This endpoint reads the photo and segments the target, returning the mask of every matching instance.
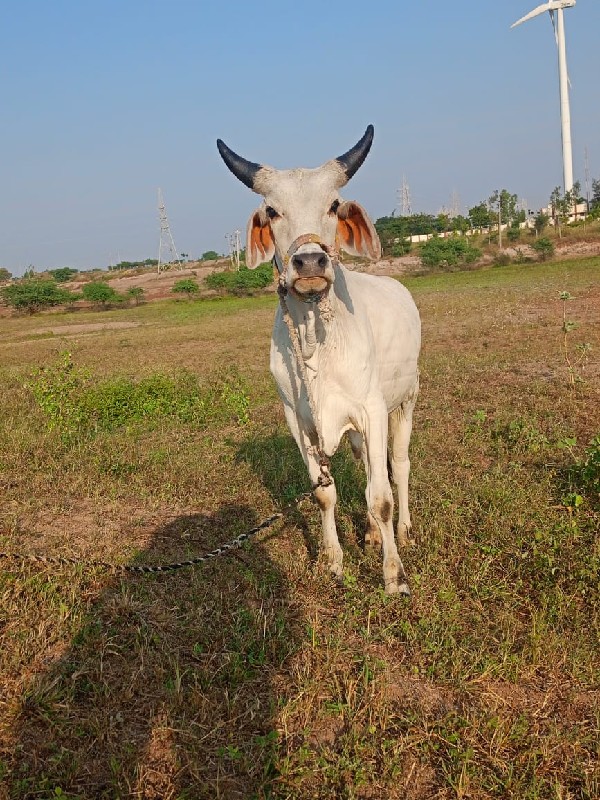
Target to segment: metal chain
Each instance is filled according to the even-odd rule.
[[[151,565],[117,565],[99,560],[88,560],[66,557],[56,557],[41,555],[0,552],[0,560],[6,560],[20,562],[34,562],[55,565],[66,565],[98,568],[118,573],[151,573],[172,572],[183,568],[200,564],[239,548],[246,542],[250,540],[261,531],[266,529],[283,517],[285,513],[305,499],[310,498],[313,492],[305,492],[289,503],[283,510],[272,515],[253,528],[230,541],[201,556],[182,561],[165,564]]]

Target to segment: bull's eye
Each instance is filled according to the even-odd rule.
[[[272,207],[268,206],[266,208],[266,213],[268,217],[272,220],[280,216],[279,215]]]
[[[332,204],[329,210],[330,215],[331,214],[336,214],[338,209],[340,205],[340,202],[336,199]]]

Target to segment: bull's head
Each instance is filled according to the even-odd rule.
[[[376,259],[381,255],[380,242],[373,225],[363,208],[355,201],[344,201],[337,191],[346,184],[364,162],[373,141],[373,126],[369,125],[360,141],[344,154],[314,169],[279,170],[244,160],[218,139],[217,145],[223,160],[234,175],[253,191],[263,196],[264,201],[251,216],[247,228],[246,262],[250,269],[265,261],[274,258],[285,287],[301,297],[308,298],[323,294],[335,280],[332,256],[340,247],[351,254]]]

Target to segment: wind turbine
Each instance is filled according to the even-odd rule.
[[[512,28],[541,14],[548,11],[550,15],[554,29],[558,53],[558,61],[560,96],[564,189],[565,193],[571,191],[573,187],[573,167],[569,97],[568,89],[569,85],[566,58],[566,49],[563,10],[576,5],[576,0],[548,0],[514,23],[511,27]]]

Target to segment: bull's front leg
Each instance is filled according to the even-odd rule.
[[[336,578],[341,578],[343,569],[343,552],[339,543],[335,521],[335,507],[337,500],[337,494],[335,484],[332,477],[330,485],[324,486],[319,485],[319,480],[322,474],[320,465],[313,443],[304,427],[297,417],[293,409],[286,405],[284,409],[287,423],[300,451],[308,471],[315,499],[320,509],[322,528],[322,547],[327,557],[329,569]]]
[[[387,449],[388,417],[386,405],[382,400],[374,402],[366,409],[364,433],[364,444],[366,451],[365,463],[367,474],[366,498],[369,517],[380,530],[383,549],[383,574],[386,593],[410,595],[406,574],[398,553],[394,533],[393,518],[394,502],[387,469]]]

